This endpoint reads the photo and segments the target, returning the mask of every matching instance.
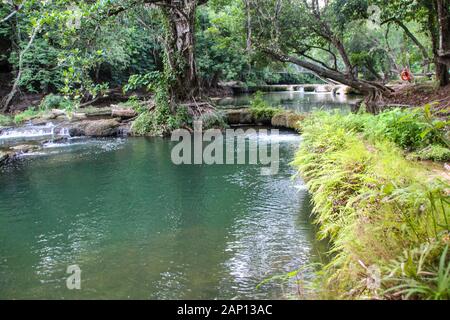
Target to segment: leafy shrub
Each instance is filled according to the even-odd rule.
[[[73,110],[74,106],[74,102],[71,101],[65,97],[58,95],[50,94],[46,96],[45,96],[41,103],[39,107],[40,110],[45,111],[45,110],[60,109]]]
[[[26,110],[14,116],[14,123],[19,124],[28,121],[37,117],[38,117],[41,112],[36,110],[32,107],[31,107]]]
[[[139,74],[130,76],[128,82],[124,87],[124,92],[126,92],[136,90],[143,88],[150,88],[156,83],[160,81],[161,76],[160,72],[156,71],[154,71],[149,73],[143,74]]]
[[[427,147],[420,150],[412,155],[412,157],[421,160],[428,160],[444,162],[446,161],[450,161],[450,149],[443,147],[439,145],[432,145]]]
[[[262,92],[258,91],[254,96],[251,102],[251,104],[250,111],[257,121],[270,121],[274,115],[284,110],[281,108],[276,108],[272,107],[263,99],[263,95]]]
[[[216,112],[206,113],[202,114],[197,120],[202,121],[202,124],[203,130],[213,129],[220,129],[228,127],[228,126],[225,120],[225,115],[223,112],[215,111]]]
[[[329,264],[321,270],[317,280],[330,291],[342,298],[384,298],[439,299],[448,297],[449,261],[446,247],[450,241],[450,205],[447,192],[450,187],[448,183],[437,179],[431,180],[427,170],[405,159],[401,150],[388,138],[382,135],[369,135],[370,140],[363,139],[357,129],[361,123],[357,117],[323,113],[314,114],[302,122],[303,140],[301,147],[293,163],[306,181],[313,198],[315,221],[319,226],[319,236],[331,240],[333,255]],[[363,132],[368,128],[373,129],[374,124],[366,121],[378,122],[378,117],[364,115]],[[418,258],[413,249],[427,246],[434,247],[429,253]],[[412,271],[407,273],[406,267]]]
[[[128,101],[123,104],[122,105],[127,108],[130,108],[137,112],[139,114],[143,113],[149,109],[137,98],[139,97],[132,95],[128,100]]]
[[[12,119],[9,117],[5,115],[0,114],[0,127],[3,126],[7,126],[11,124],[12,123]]]
[[[144,111],[146,112],[141,113],[138,117],[133,123],[131,129],[132,133],[136,135],[144,136],[149,134],[157,136],[158,135],[163,135],[162,129],[158,126],[154,113],[149,111]]]
[[[366,129],[369,135],[373,135],[376,137],[383,137],[383,136],[397,144],[400,148],[414,150],[420,147],[424,144],[431,142],[433,140],[431,136],[429,141],[424,141],[422,134],[427,128],[422,112],[418,110],[413,111],[396,108],[382,113],[376,117],[375,121],[369,121]]]
[[[399,147],[405,150],[413,151],[422,149],[432,144],[444,146],[450,148],[448,141],[446,128],[448,125],[448,121],[443,121],[432,116],[429,109],[430,105],[422,109],[392,109],[375,116],[366,113],[352,114],[344,116],[334,115],[339,118],[340,126],[348,130],[361,133],[370,140],[382,140],[386,139],[394,143]]]

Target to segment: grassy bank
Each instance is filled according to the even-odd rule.
[[[448,249],[450,242],[450,184],[438,174],[433,174],[417,161],[417,153],[421,151],[425,157],[432,156],[423,150],[430,146],[439,150],[439,157],[446,159],[448,137],[443,122],[432,118],[429,108],[415,111],[393,110],[377,116],[364,114],[348,115],[317,113],[303,122],[302,127],[304,140],[294,162],[301,176],[305,178],[313,198],[315,219],[320,228],[319,237],[329,239],[332,246],[331,261],[319,271],[316,286],[322,298],[339,298],[358,299],[371,298],[394,299],[450,299],[450,256]]]

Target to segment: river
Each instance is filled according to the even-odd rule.
[[[315,231],[311,221],[310,197],[301,178],[291,179],[296,171],[289,165],[301,141],[301,137],[291,132],[282,132],[276,140],[280,145],[280,172],[273,176],[260,175],[260,165],[173,165],[170,155],[174,143],[162,138],[75,139],[60,143],[48,143],[42,151],[24,156],[18,161],[0,169],[0,299],[34,298],[69,299],[249,299],[287,298],[296,295],[296,281],[273,281],[256,288],[265,279],[290,272],[318,261],[325,246],[315,240]],[[66,285],[67,267],[76,264],[81,270],[81,290],[69,290]],[[246,138],[260,141],[274,138],[261,133]]]

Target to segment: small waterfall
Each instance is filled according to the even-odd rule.
[[[50,122],[44,125],[38,125],[28,124],[24,126],[15,128],[11,128],[3,130],[0,134],[0,145],[11,144],[19,143],[25,141],[36,141],[49,139],[53,140],[59,138],[66,138],[70,137],[69,130],[66,128],[56,126]]]

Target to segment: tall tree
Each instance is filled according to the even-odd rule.
[[[184,101],[199,98],[201,91],[195,56],[195,22],[197,6],[205,4],[208,0],[167,0],[154,3],[160,6],[166,19],[167,27],[167,32],[165,44],[165,50],[167,57],[167,65],[173,78],[169,83],[171,96],[178,101]]]
[[[381,83],[374,81],[368,81],[359,77],[356,66],[352,62],[344,41],[344,30],[339,25],[333,15],[336,3],[332,1],[303,0],[299,1],[281,0],[263,0],[254,4],[254,24],[258,31],[257,36],[260,49],[278,60],[295,64],[312,71],[321,77],[330,79],[347,85],[365,94],[368,111],[375,113],[379,112],[385,97],[389,96],[392,90]]]
[[[412,38],[414,42],[420,46],[420,43],[414,39],[414,35],[405,28],[405,22],[414,21],[419,22],[422,26],[423,30],[426,31],[432,43],[432,51],[433,57],[432,61],[435,65],[436,73],[436,78],[439,82],[441,86],[445,86],[449,84],[450,38],[450,0],[419,0],[415,1],[403,0],[378,0],[376,3],[382,7],[386,21],[394,21],[401,27],[405,29],[406,34]]]

